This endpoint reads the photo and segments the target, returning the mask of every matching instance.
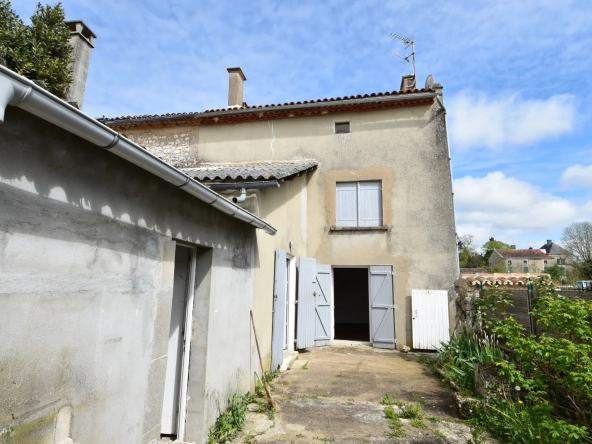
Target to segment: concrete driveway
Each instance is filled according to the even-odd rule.
[[[275,389],[273,394],[283,410],[271,421],[263,414],[249,413],[246,431],[234,442],[269,443],[317,443],[324,442],[347,443],[380,443],[384,442],[465,443],[471,438],[469,426],[455,416],[453,392],[441,381],[432,375],[428,365],[421,362],[420,356],[389,350],[382,350],[361,346],[332,346],[311,349],[301,353],[289,370],[283,373],[274,382]],[[413,427],[409,420],[403,419],[403,428],[407,436],[403,438],[389,438],[389,429],[380,400],[386,393],[399,400],[422,404],[425,429]]]

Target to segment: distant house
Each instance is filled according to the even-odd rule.
[[[542,251],[537,249],[530,248],[528,249],[517,249],[501,250],[495,249],[489,259],[489,265],[491,269],[508,273],[543,273],[550,267],[556,265],[556,260],[553,256],[549,255]]]
[[[550,239],[541,247],[541,250],[545,250],[546,253],[551,256],[555,259],[555,264],[559,266],[562,270],[564,274],[566,270],[573,267],[573,257],[570,252],[565,249],[551,240]]]

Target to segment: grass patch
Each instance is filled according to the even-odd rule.
[[[406,437],[407,435],[403,428],[403,425],[401,419],[397,417],[388,420],[389,431],[388,436],[391,437]]]
[[[322,442],[333,442],[336,440],[332,437],[327,437],[323,438],[319,437],[313,437],[313,439],[318,440]]]
[[[248,393],[244,395],[232,394],[229,399],[226,410],[222,413],[211,428],[208,440],[208,444],[224,443],[235,438],[244,428],[245,417],[245,413],[247,409],[247,405],[254,401],[252,393]]]
[[[447,439],[446,435],[439,431],[440,430],[435,430],[434,433],[435,436],[442,439]]]
[[[426,426],[421,418],[414,418],[410,420],[410,423],[412,427],[424,430],[427,430],[427,426]]]

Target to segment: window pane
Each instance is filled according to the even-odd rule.
[[[350,133],[350,122],[336,122],[335,125],[335,134],[346,133]]]
[[[357,213],[357,182],[338,182],[336,185],[336,225],[344,227],[354,227],[358,226]]]
[[[380,226],[382,225],[382,200],[381,181],[365,181],[359,183],[359,225],[363,227]]]

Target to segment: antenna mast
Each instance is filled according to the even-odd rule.
[[[409,63],[413,63],[413,75],[415,79],[416,73],[415,55],[414,44],[414,36],[408,37],[403,37],[395,33],[391,33],[390,36],[397,39],[401,40],[405,45],[405,49],[411,47],[411,54],[404,56],[399,55],[398,53],[392,52],[393,54]]]

